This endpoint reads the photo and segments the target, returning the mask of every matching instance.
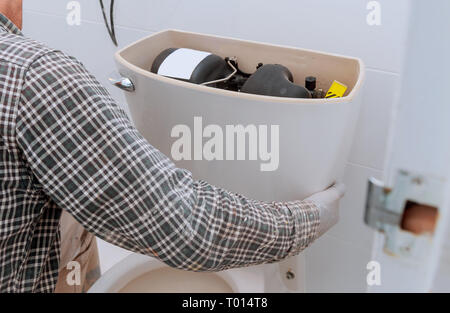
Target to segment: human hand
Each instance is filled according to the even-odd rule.
[[[338,222],[339,218],[339,200],[344,196],[345,192],[345,185],[341,183],[336,183],[336,184],[324,191],[315,194],[305,199],[305,200],[314,202],[319,208],[320,212],[319,238],[321,236]]]

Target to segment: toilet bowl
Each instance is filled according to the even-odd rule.
[[[90,288],[89,293],[187,293],[242,293],[251,292],[255,293],[264,292],[264,274],[261,270],[235,269],[214,273],[192,272],[171,268],[154,258],[137,254],[132,254],[124,259],[109,270]]]

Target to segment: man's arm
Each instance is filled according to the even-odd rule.
[[[28,164],[45,192],[56,204],[70,213],[89,231],[108,242],[136,252],[155,256],[170,266],[194,271],[210,271],[276,261],[298,253],[309,245],[317,237],[319,222],[319,209],[313,202],[265,203],[251,200],[200,181],[194,181],[188,171],[176,168],[170,160],[147,142],[132,125],[126,114],[114,101],[108,93],[80,63],[60,52],[44,55],[31,66],[25,78],[17,119],[17,133],[18,143]]]

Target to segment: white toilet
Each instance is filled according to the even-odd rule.
[[[191,129],[195,129],[195,119],[201,117],[204,124],[218,125],[224,129],[229,125],[248,125],[279,126],[279,167],[274,171],[261,171],[260,161],[231,159],[226,161],[186,160],[176,161],[176,165],[192,172],[195,179],[202,179],[233,192],[238,192],[250,198],[266,201],[279,201],[298,200],[325,189],[342,176],[350,149],[362,98],[361,91],[364,78],[364,65],[359,59],[306,50],[200,34],[169,30],[149,36],[117,52],[116,61],[120,77],[113,80],[114,84],[126,91],[126,97],[135,126],[149,142],[167,156],[171,156],[171,149],[175,139],[170,135],[175,125],[186,125]],[[133,254],[112,268],[92,287],[91,292],[264,292],[305,291],[305,256],[301,255],[281,263],[226,271],[219,273],[190,273],[171,269],[155,259]],[[258,61],[267,64],[282,63],[292,71],[295,83],[303,84],[306,76],[315,75],[318,79],[318,87],[326,90],[335,79],[349,87],[344,97],[335,99],[302,99],[271,97],[240,93],[187,83],[151,73],[150,68],[155,58],[164,50],[172,47],[181,47],[210,52],[223,57],[237,56],[243,71],[252,72]]]
[[[136,254],[131,254],[105,273],[90,289],[88,293],[187,293],[245,293],[250,292],[255,293],[264,292],[264,274],[262,268],[256,267],[252,269],[236,269],[215,273],[207,273],[189,272],[171,268],[156,259],[142,255]]]

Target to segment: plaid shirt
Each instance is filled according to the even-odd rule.
[[[213,271],[277,261],[297,254],[309,245],[317,235],[319,220],[319,209],[313,202],[268,203],[258,202],[193,179],[190,172],[175,167],[171,160],[150,145],[132,125],[129,118],[91,74],[75,59],[22,36],[20,32],[9,20],[0,15],[0,277],[0,292],[53,292],[57,280],[60,250],[59,222],[62,209],[66,210],[91,233],[113,244],[138,253],[154,256],[172,267],[195,271]]]

